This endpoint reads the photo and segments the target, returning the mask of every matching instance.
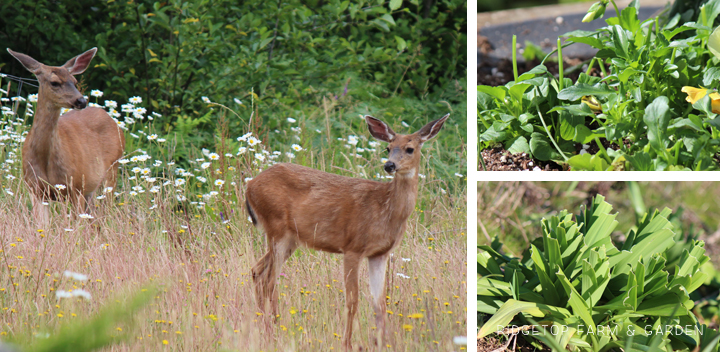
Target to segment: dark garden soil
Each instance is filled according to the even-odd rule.
[[[542,349],[537,348],[525,340],[520,336],[518,336],[516,341],[511,341],[507,347],[503,348],[508,341],[504,338],[502,342],[495,337],[490,336],[477,340],[477,352],[503,352],[507,351],[526,352],[540,352],[553,351],[544,345]]]
[[[512,154],[501,146],[497,146],[497,147],[480,151],[487,171],[512,171],[533,170],[540,171],[535,169],[537,167],[544,171],[563,171],[562,167],[554,162],[550,161],[548,162],[536,160],[531,158],[525,153],[520,153]],[[479,165],[479,171],[483,170],[482,165]]]

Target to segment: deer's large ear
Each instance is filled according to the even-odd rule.
[[[427,124],[423,127],[417,132],[420,138],[421,142],[424,142],[436,136],[441,129],[445,121],[446,121],[450,114],[449,113],[439,119],[438,119]]]
[[[95,47],[67,61],[63,66],[68,69],[72,75],[76,75],[81,74],[86,70],[97,51],[97,47]]]
[[[379,140],[390,143],[395,138],[395,134],[392,130],[387,124],[380,120],[366,114],[365,119],[367,123],[369,131],[373,137]]]
[[[28,55],[12,51],[12,50],[8,48],[7,51],[21,63],[26,69],[34,74],[39,74],[42,64]]]

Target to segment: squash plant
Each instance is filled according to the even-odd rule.
[[[653,351],[692,350],[698,346],[708,351],[717,351],[718,333],[700,324],[691,311],[695,303],[689,295],[706,282],[709,276],[700,269],[710,259],[705,255],[704,242],[691,239],[685,244],[675,242],[681,236],[668,218],[672,214],[668,208],[644,214],[622,243],[615,243],[610,236],[617,225],[616,214],[611,214],[612,206],[599,194],[586,209],[582,209],[576,217],[564,210],[557,215],[542,220],[542,237],[535,240],[521,258],[510,257],[500,252],[501,245],[496,241],[490,246],[479,246],[478,265],[477,310],[491,317],[480,328],[478,339],[511,326],[519,326],[542,333],[525,335],[536,338],[557,349],[583,351],[604,351],[617,347],[626,350]],[[676,250],[678,246],[683,248],[681,254]]]

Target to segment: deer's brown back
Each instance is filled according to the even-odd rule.
[[[349,252],[362,253],[369,256],[390,250],[403,234],[405,219],[401,219],[402,224],[392,224],[388,223],[387,194],[390,184],[373,181],[340,176],[293,164],[278,164],[266,170],[250,181],[247,187],[247,199],[258,221],[271,240],[275,237],[293,236],[301,243],[309,247],[334,253]]]

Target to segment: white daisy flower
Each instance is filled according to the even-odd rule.
[[[210,153],[208,156],[210,160],[219,160],[219,155],[215,153]]]
[[[142,98],[138,96],[134,96],[129,99],[129,102],[133,104],[138,104],[142,103]]]
[[[292,144],[292,146],[291,146],[293,150],[298,151],[302,151],[303,149],[302,147],[297,144]]]
[[[83,214],[79,214],[78,216],[83,219],[91,219],[95,218],[91,215],[86,213],[81,213]]]
[[[261,141],[253,136],[251,136],[247,139],[248,145],[253,146],[254,146],[261,143]]]
[[[238,141],[246,141],[251,135],[252,137],[252,133],[250,132],[249,132],[248,133],[242,136],[237,138]]]
[[[91,90],[91,96],[99,98],[103,96],[103,92],[99,90]]]
[[[224,185],[225,181],[223,180],[218,179],[218,180],[215,181],[215,185],[217,186],[221,186]]]

